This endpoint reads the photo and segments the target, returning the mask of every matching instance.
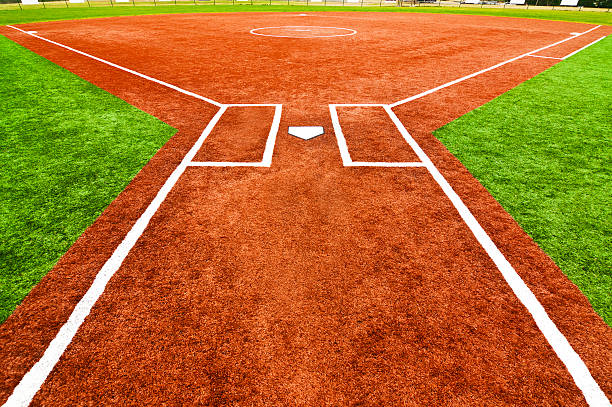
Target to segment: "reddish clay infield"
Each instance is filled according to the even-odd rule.
[[[29,24],[17,27],[211,99],[212,104],[18,31],[2,26],[0,33],[177,128],[178,132],[37,286],[0,329],[0,401],[32,397],[34,405],[403,405],[408,406],[603,405],[612,394],[612,331],[591,308],[587,300],[463,166],[432,136],[431,132],[558,62],[554,59],[527,56],[401,105],[396,102],[595,27],[582,24],[486,17],[380,13],[242,14],[146,16]],[[27,371],[41,372],[39,361],[101,269],[211,121],[210,132],[192,161],[259,163],[260,167],[188,166],[172,188],[82,324],[37,385]],[[472,232],[425,160],[425,153],[463,201],[552,321],[540,329],[524,302],[517,297],[483,245]],[[421,167],[344,167],[329,104],[384,104],[335,108],[353,162],[412,162]],[[537,54],[561,57],[610,32],[610,28],[600,27]],[[287,135],[288,126],[323,126],[326,134],[307,141]],[[230,106],[226,104],[283,105],[272,156],[268,156],[277,106]],[[288,26],[263,31],[283,37],[253,35],[251,29]],[[405,127],[419,147],[411,148],[400,131]],[[567,338],[565,345],[551,344],[546,338]],[[356,34],[329,37],[350,30]]]

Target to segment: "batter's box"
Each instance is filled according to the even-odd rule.
[[[344,166],[361,167],[420,167],[424,166],[411,146],[409,141],[392,118],[396,116],[390,111],[390,106],[379,104],[330,104],[329,107],[334,130]]]
[[[282,111],[282,105],[276,104],[229,104],[222,105],[219,111],[211,121],[203,134],[204,138],[194,158],[188,166],[229,167],[270,167]]]

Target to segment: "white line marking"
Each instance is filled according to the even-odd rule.
[[[369,107],[373,106],[386,108],[386,105],[360,104],[342,104],[340,105],[334,104],[329,105],[331,119],[341,156],[343,165],[346,167],[422,167],[425,165],[421,162],[373,162],[353,161],[350,155],[345,137],[342,130],[338,115],[337,108],[338,106],[347,107],[360,107],[365,106]]]
[[[265,164],[261,162],[204,162],[192,161],[187,165],[193,167],[268,167],[270,166]]]
[[[268,37],[289,38],[324,38],[335,37],[350,36],[354,35],[358,32],[353,29],[337,27],[308,26],[280,26],[276,27],[264,27],[251,29],[249,32],[254,35],[264,36]],[[303,31],[303,29],[321,28],[326,29],[331,29],[347,31],[348,32],[343,34],[321,35],[306,36],[284,35],[280,35],[266,34],[258,32],[259,30],[280,29],[284,28],[291,29],[294,31]]]
[[[229,105],[223,105],[225,109],[232,107],[258,107],[262,106],[269,107],[275,107],[275,111],[272,123],[270,128],[263,155],[261,162],[227,162],[205,161],[207,162],[192,161],[187,165],[191,166],[202,167],[271,167],[273,152],[278,131],[282,112],[282,105],[278,104],[266,104],[262,105],[256,104],[231,104]]]
[[[547,59],[551,59],[562,60],[562,58],[556,57],[545,56],[537,55],[528,55],[531,57],[543,58]]]
[[[116,68],[147,80],[151,81],[189,96],[205,101],[218,107],[222,107],[222,104],[213,100],[197,94],[193,92],[185,90],[169,83],[157,79],[130,69],[111,62],[65,45],[28,32],[11,25],[6,26],[31,36],[74,52]]]
[[[329,105],[330,113],[331,118],[333,127],[336,137],[343,165],[346,166],[350,165],[352,162],[348,149],[346,141],[340,125],[337,110],[335,105]]]
[[[347,165],[347,167],[390,167],[394,168],[399,167],[425,167],[425,164],[421,162],[365,162],[353,161]]]
[[[91,286],[76,306],[67,321],[61,328],[56,336],[51,342],[41,358],[24,376],[4,405],[6,407],[27,406],[31,401],[63,354],[94,305],[104,291],[107,284],[121,265],[146,228],[149,222],[201,147],[203,143],[227,108],[223,105],[208,124],[196,142],[175,170],[171,174],[147,208],[132,227],[123,240],[97,274]]]
[[[577,35],[581,35],[586,34],[600,27],[601,27],[601,25],[597,25],[597,26],[583,32],[576,34]]]
[[[272,107],[283,106],[280,104],[274,104],[270,103],[266,104],[252,103],[248,103],[250,104],[223,104],[224,106],[231,107]]]
[[[333,106],[340,107],[383,107],[387,105],[383,104],[377,104],[365,103],[367,104],[361,103],[363,104],[333,104]]]
[[[388,106],[395,107],[408,102],[421,98],[437,91],[461,82],[510,63],[530,55],[552,47],[573,39],[577,38],[582,35],[586,34],[602,26],[599,25],[575,36],[572,36],[554,43],[529,52],[523,54],[492,66],[465,76],[418,94],[391,104]]]
[[[262,162],[266,166],[270,168],[272,161],[273,152],[278,131],[281,117],[282,109],[282,105],[277,105],[275,108],[275,113],[272,124],[267,141]]]
[[[564,60],[589,47],[602,40],[605,38],[606,38],[606,36],[602,36],[602,37],[596,40],[577,50],[561,58],[562,59]]]
[[[559,358],[568,370],[578,388],[581,390],[588,404],[594,407],[610,406],[608,399],[591,375],[587,367],[571,346],[565,337],[558,329],[536,297],[494,243],[458,195],[453,189],[426,154],[408,132],[389,105],[385,109],[400,132],[450,200],[470,230],[495,264],[508,284],[519,300],[531,314],[536,324]]]

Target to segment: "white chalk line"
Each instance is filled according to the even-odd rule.
[[[562,60],[562,58],[558,57],[543,56],[539,55],[528,55],[531,57],[543,58],[548,59]]]
[[[577,386],[582,392],[588,404],[593,407],[601,407],[610,405],[606,396],[592,376],[585,364],[550,318],[541,304],[533,293],[501,252],[457,194],[436,167],[427,155],[409,133],[389,105],[385,109],[400,132],[419,158],[425,165],[434,179],[443,190],[475,237],[494,263],[516,296],[529,312],[540,330],[559,358],[566,367]]]
[[[499,63],[492,66],[454,80],[441,85],[418,94],[391,104],[388,106],[394,107],[416,100],[445,88],[472,78],[510,63],[523,58],[565,42],[579,37],[601,27],[601,25],[596,26],[582,33],[577,34],[554,43],[537,49]]]
[[[282,104],[229,104],[223,105],[210,121],[198,139],[175,170],[170,175],[147,208],[134,224],[123,240],[97,274],[91,286],[75,307],[67,321],[60,329],[56,337],[52,340],[42,356],[23,377],[3,406],[7,407],[28,406],[71,342],[78,330],[105,289],[109,281],[121,266],[128,255],[165,199],[187,167],[270,167],[282,112]],[[273,106],[275,110],[273,121],[267,138],[266,145],[261,162],[197,162],[193,159],[222,116],[229,107],[247,107],[262,106]]]
[[[425,164],[421,162],[369,162],[353,161],[350,163],[344,165],[347,167],[389,167],[393,168],[414,167],[425,167]]]
[[[379,105],[383,107],[406,141],[421,161],[419,164],[427,169],[448,198],[479,243],[494,263],[515,295],[532,316],[537,326],[561,361],[565,366],[590,406],[597,407],[610,406],[609,401],[593,377],[585,364],[550,318],[541,304],[533,293],[498,248],[470,211],[427,155],[413,138],[392,110],[392,105]],[[351,159],[338,117],[337,105],[330,104],[329,109],[342,160],[345,166],[351,166],[355,164]],[[354,105],[342,104],[348,107]]]
[[[192,160],[203,143],[227,108],[223,105],[208,124],[198,139],[178,166],[167,179],[155,197],[127,234],[111,256],[106,262],[96,276],[92,285],[75,307],[68,320],[60,329],[57,335],[51,342],[41,358],[24,376],[16,387],[4,406],[8,407],[27,406],[38,391],[72,340],[79,328],[106,287],[109,281],[122,264],[125,259],[146,228],[149,222]]]
[[[40,36],[13,26],[11,25],[6,25],[9,27],[25,34],[47,42],[84,56],[126,72],[127,72],[139,77],[153,82],[181,93],[212,104],[218,107],[222,107],[222,104],[213,100],[171,84],[157,79],[130,69],[111,62],[76,49],[52,40]]]
[[[602,36],[602,37],[596,40],[577,50],[561,58],[563,60],[564,60],[570,57],[587,48],[606,38],[606,36]]]
[[[199,161],[191,161],[187,166],[198,167],[270,167],[272,162],[273,152],[282,114],[282,105],[278,104],[230,104],[228,105],[222,105],[227,108],[234,107],[275,107],[275,111],[273,119],[266,142],[262,159],[260,162],[225,162],[207,161],[203,162]]]

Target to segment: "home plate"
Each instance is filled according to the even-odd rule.
[[[318,136],[324,134],[324,128],[321,126],[290,126],[288,129],[288,134],[305,140],[309,140]]]

